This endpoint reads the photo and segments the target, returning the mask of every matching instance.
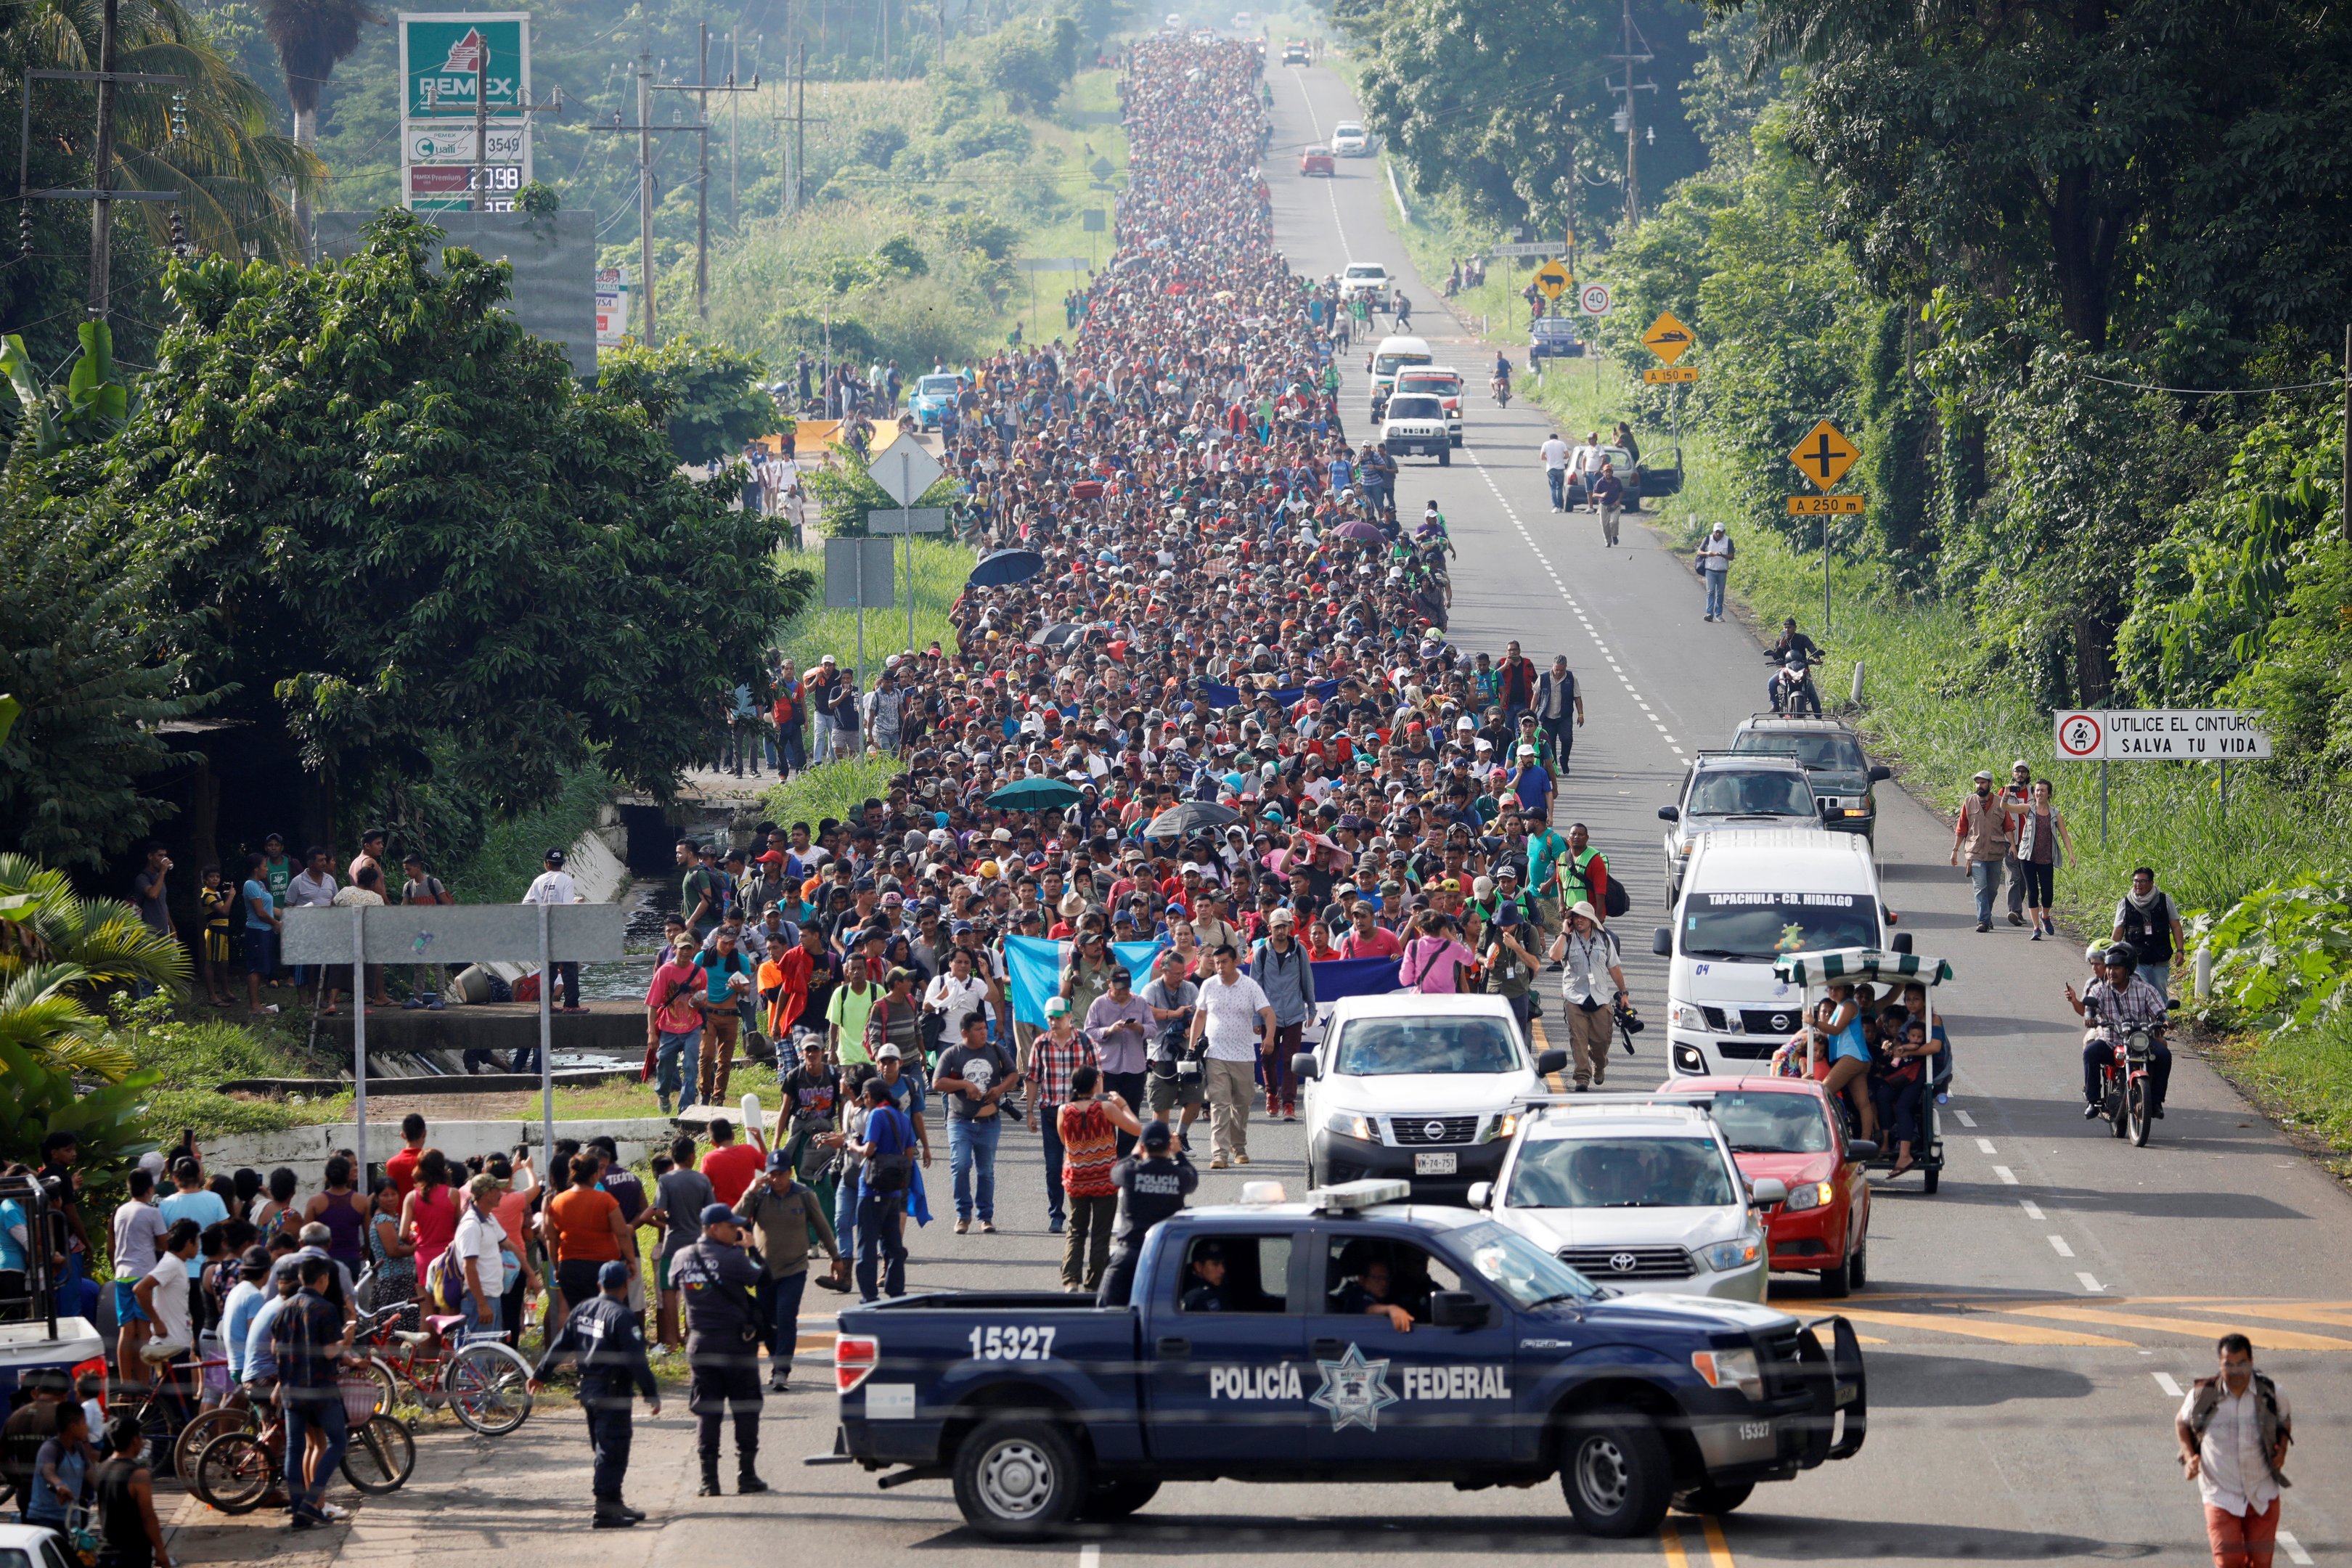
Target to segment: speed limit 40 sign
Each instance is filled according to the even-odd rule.
[[[1580,290],[1578,298],[1580,310],[1586,314],[1598,317],[1609,313],[1612,307],[1612,297],[1607,285],[1600,283],[1589,283]]]

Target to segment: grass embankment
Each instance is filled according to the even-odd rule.
[[[1084,259],[1088,269],[1024,274],[1007,305],[1027,344],[1036,344],[1073,336],[1063,300],[1066,292],[1084,289],[1090,272],[1109,262],[1113,204],[1127,180],[1129,148],[1125,129],[1118,123],[1083,123],[1082,115],[1118,111],[1115,70],[1082,71],[1073,79],[1053,114],[1034,127],[1036,158],[1049,168],[1055,193],[1070,205],[1066,217],[1028,229],[1012,253],[1015,258]],[[1087,231],[1084,215],[1090,210],[1100,214],[1101,229]],[[1111,166],[1108,177],[1098,181],[1092,169],[1098,159]]]
[[[764,813],[773,820],[787,823],[844,817],[856,804],[877,795],[901,766],[895,757],[867,755],[808,770],[772,788],[763,798]],[[949,607],[962,591],[975,561],[971,550],[936,538],[914,541],[915,646],[922,648],[935,640],[951,650],[954,632],[946,616]],[[857,648],[856,611],[819,606],[805,609],[784,625],[777,642],[804,675],[830,652],[845,668],[854,666]],[[905,647],[907,603],[903,585],[894,607],[866,612],[866,687],[887,654]]]

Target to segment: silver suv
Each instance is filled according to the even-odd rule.
[[[1805,768],[1796,758],[1772,753],[1701,752],[1686,772],[1675,804],[1659,807],[1658,816],[1668,825],[1663,839],[1666,905],[1671,910],[1678,900],[1684,869],[1700,836],[1723,828],[1821,829],[1823,826],[1821,807]]]

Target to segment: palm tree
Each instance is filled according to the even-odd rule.
[[[0,853],[0,986],[12,988],[27,976],[39,976],[41,993],[136,984],[173,990],[184,989],[190,972],[186,952],[176,938],[149,931],[129,904],[114,900],[84,898],[74,891],[65,874],[20,853]]]
[[[125,86],[116,96],[113,184],[119,188],[174,189],[194,246],[241,258],[249,251],[274,260],[299,259],[287,191],[305,204],[322,181],[323,168],[313,153],[269,130],[273,109],[266,93],[219,53],[181,0],[118,0],[116,68],[119,71],[182,77],[184,87]],[[99,63],[103,0],[24,0],[0,12],[0,65],[15,81],[25,68],[95,70]],[[89,100],[58,84],[37,97],[31,126],[36,153],[88,161]],[[158,244],[170,235],[170,204],[124,204]]]
[[[337,64],[356,51],[362,27],[378,18],[364,0],[259,0],[264,30],[279,54],[293,114],[294,143],[307,154],[315,147],[318,110],[322,89]],[[306,244],[311,229],[309,193],[297,192],[294,218],[297,234]]]

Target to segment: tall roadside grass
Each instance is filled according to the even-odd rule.
[[[827,817],[843,821],[864,800],[881,796],[889,779],[903,770],[903,763],[894,756],[868,755],[830,763],[801,773],[769,790],[762,799],[763,812],[771,820],[787,825],[804,821],[814,827]]]
[[[977,559],[970,548],[935,537],[918,537],[913,542],[915,593],[915,647],[924,647],[935,640],[952,649],[952,631],[946,612],[962,590]],[[821,591],[811,605],[787,621],[778,633],[778,645],[803,673],[829,652],[846,668],[854,666],[858,650],[857,610],[824,607]],[[893,576],[898,592],[890,608],[872,607],[865,612],[865,639],[868,680],[887,655],[906,651],[907,640],[907,602],[902,544],[894,541]],[[786,552],[788,559],[823,575],[822,551]]]

